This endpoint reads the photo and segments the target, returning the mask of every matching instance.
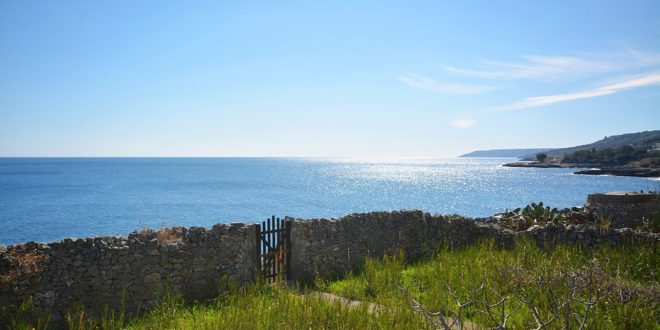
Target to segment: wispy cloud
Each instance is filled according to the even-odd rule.
[[[468,128],[469,128],[475,125],[475,121],[473,119],[469,118],[456,118],[458,119],[451,120],[450,123],[452,126],[463,129]]]
[[[551,80],[560,79],[570,75],[603,72],[613,69],[610,64],[591,61],[577,57],[557,56],[523,56],[525,61],[518,63],[499,62],[486,60],[480,61],[490,69],[485,70],[475,70],[463,69],[451,66],[442,66],[443,70],[448,72],[454,74],[477,78],[494,79],[524,79]]]
[[[556,84],[564,81],[593,85],[594,80],[616,81],[615,83],[603,84],[599,87],[578,89],[568,93],[528,97],[518,102],[488,109],[485,112],[524,109],[549,105],[564,102],[610,95],[627,90],[660,84],[660,51],[642,51],[618,43],[618,48],[607,52],[574,52],[567,55],[533,55],[521,56],[519,61],[504,61],[482,60],[473,68],[464,68],[448,65],[441,66],[445,73],[442,81],[416,74],[408,74],[397,77],[400,81],[409,86],[426,91],[464,95],[483,94],[497,89],[495,85],[502,85],[502,81],[517,80],[532,80],[537,82],[536,86],[541,86],[545,83],[551,82]],[[460,128],[472,127],[475,123],[472,118],[458,118],[449,122],[452,126]],[[448,82],[452,75],[464,77],[461,80],[468,79],[468,83],[458,83]],[[506,82],[507,88],[515,87],[521,82]],[[620,77],[627,76],[618,80],[610,80],[614,77]],[[630,74],[639,74],[631,77]]]
[[[654,72],[628,79],[617,83],[607,85],[589,90],[562,94],[543,96],[532,97],[526,98],[520,102],[491,109],[491,111],[495,111],[516,110],[549,105],[562,102],[608,95],[620,92],[626,90],[656,85],[660,84],[660,72]]]
[[[638,66],[642,67],[658,65],[660,64],[660,53],[656,52],[645,52],[634,49],[626,45],[621,43],[616,44],[623,49],[631,56],[632,56]]]
[[[441,68],[449,73],[469,77],[487,79],[527,79],[543,81],[549,81],[583,77],[598,74],[610,73],[632,69],[637,69],[660,65],[660,53],[647,53],[620,45],[624,51],[596,54],[582,54],[578,56],[550,56],[532,55],[522,56],[522,61],[508,62],[485,60],[480,61],[481,69],[468,69],[445,65]]]
[[[465,95],[472,95],[485,93],[496,89],[493,86],[470,84],[449,83],[441,82],[432,78],[414,74],[407,74],[396,78],[402,82],[409,86],[419,89],[424,90],[442,93]]]

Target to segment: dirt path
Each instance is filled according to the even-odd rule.
[[[369,313],[382,312],[386,310],[384,306],[372,303],[368,303],[360,301],[353,300],[330,293],[324,292],[316,291],[306,294],[309,296],[313,297],[329,302],[334,303],[339,302],[343,305],[348,307],[352,309],[361,307],[364,305],[368,305],[367,309]]]
[[[356,300],[353,300],[330,293],[317,291],[305,294],[305,295],[326,301],[332,303],[338,302],[352,309],[356,308],[360,308],[365,305],[367,305],[367,309],[370,314],[377,313],[386,312],[387,310],[386,306],[381,305],[373,303],[369,303]],[[467,321],[463,321],[463,329],[469,330],[476,329],[484,329],[471,322]],[[450,318],[446,318],[447,323],[450,323],[454,320]],[[457,327],[454,328],[458,329]]]

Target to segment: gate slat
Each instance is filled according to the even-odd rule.
[[[272,263],[271,256],[270,258],[270,253],[272,249],[272,247],[270,244],[266,244],[268,245],[268,251],[266,251],[267,255],[267,263],[268,267],[266,267],[265,272],[266,270],[266,275],[270,275],[272,273],[270,267]],[[267,219],[267,229],[269,233],[272,230],[271,223],[270,219]],[[271,244],[272,240],[270,238],[270,234],[266,234],[266,242]]]
[[[278,230],[276,234],[275,235],[278,248],[276,251],[276,259],[280,262],[276,262],[275,267],[275,272],[276,274],[280,274],[281,268],[281,249],[279,248],[280,244],[280,242],[281,224],[280,218],[277,218],[276,221]]]
[[[272,243],[272,247],[276,246],[275,237],[275,233],[276,229],[275,224],[275,218],[274,214],[271,218],[271,224],[272,232],[270,235],[270,240]],[[273,250],[271,256],[272,261],[270,267],[270,273],[272,274],[276,274],[275,267],[276,263],[276,259],[274,254],[275,250]]]

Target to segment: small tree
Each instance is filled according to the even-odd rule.
[[[547,158],[548,157],[547,154],[543,153],[539,153],[536,155],[536,159],[541,163],[545,162],[545,161]]]

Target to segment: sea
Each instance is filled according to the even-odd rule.
[[[280,217],[289,216],[306,219],[339,217],[358,212],[420,209],[426,212],[482,217],[536,202],[559,208],[583,205],[589,193],[617,191],[660,190],[660,181],[646,178],[576,175],[572,169],[509,168],[501,166],[516,159],[495,158],[415,159],[371,158],[367,159],[290,158],[0,158],[0,244],[7,245],[30,241],[47,242],[72,237],[123,235],[136,230],[174,226],[211,226],[217,223],[257,223],[272,215]]]

